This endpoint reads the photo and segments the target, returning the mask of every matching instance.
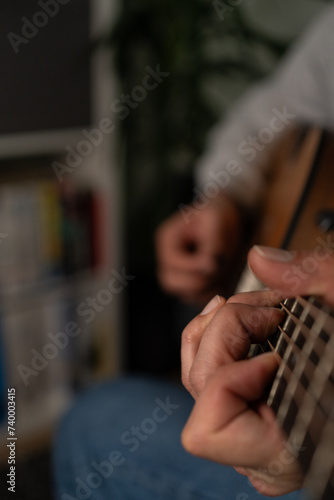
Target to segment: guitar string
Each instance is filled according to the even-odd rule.
[[[318,337],[313,330],[309,330],[298,317],[295,316],[289,309],[284,306],[289,319],[293,318],[294,330],[291,337],[296,334],[297,328],[299,329],[297,336],[303,335],[303,342],[301,348],[280,326],[280,345],[282,345],[282,338],[284,338],[286,344],[284,349],[284,353],[282,355],[276,345],[276,349],[271,343],[269,345],[272,351],[276,352],[282,362],[280,368],[280,376],[275,388],[274,395],[268,403],[272,406],[277,405],[277,395],[281,385],[286,383],[286,376],[283,382],[281,379],[284,373],[285,364],[291,370],[289,363],[294,362],[293,358],[291,356],[299,352],[299,358],[302,358],[303,363],[298,364],[303,367],[300,376],[304,381],[304,385],[302,384],[301,380],[297,380],[301,385],[308,387],[310,383],[310,380],[308,380],[307,373],[313,373],[318,364],[319,356],[315,353],[319,351],[319,341],[321,341],[321,351],[329,344]],[[316,357],[317,361],[306,356],[305,349],[305,345],[312,350],[310,354],[311,356],[313,352],[313,358]],[[293,307],[301,304],[296,299],[294,302]],[[320,309],[312,305],[312,311]],[[333,347],[330,345],[326,348],[334,351]],[[302,300],[307,305],[309,305],[309,301]],[[327,316],[322,315],[322,319],[328,319]],[[286,352],[288,352],[288,357],[285,359]],[[319,330],[323,332],[323,325]],[[280,402],[278,409],[280,408],[282,402]],[[329,321],[326,321],[326,327]],[[304,308],[301,313],[305,312]],[[306,311],[308,315],[310,313]]]
[[[323,304],[316,305],[316,302],[320,302],[314,297],[310,297],[308,301],[302,297],[298,297],[297,300],[300,305],[304,308],[307,307],[308,311],[315,320],[318,319],[314,317],[320,314],[326,317],[326,325],[332,332],[334,328],[334,311],[329,305]]]
[[[288,300],[293,300],[293,307],[298,306],[302,307],[302,310],[300,316],[305,312],[305,306],[309,307],[308,317],[315,321],[317,320],[316,316],[320,313],[326,317],[326,326],[330,331],[334,330],[334,319],[330,315],[331,309],[326,306],[326,308],[316,306],[314,303],[310,302],[302,297],[299,297]],[[292,320],[293,326],[294,328],[297,322],[301,327],[304,327],[305,322],[301,321],[299,317],[290,309],[282,302],[281,306],[287,314],[287,320]],[[328,341],[329,337],[328,333],[323,330],[318,333],[319,340],[326,342]],[[262,345],[258,346],[264,353],[264,349]],[[312,334],[312,329],[306,331]],[[304,335],[304,341],[306,338]]]
[[[324,370],[322,364],[314,364],[308,357],[305,352],[292,342],[282,329],[282,333],[290,344],[292,353],[297,355],[299,363],[297,367],[297,374],[295,370],[297,365],[291,367],[288,360],[280,357],[281,362],[283,367],[280,376],[280,382],[288,387],[289,382],[290,384],[290,390],[285,390],[284,397],[286,398],[291,396],[289,403],[294,400],[294,395],[298,389],[305,393],[308,391],[313,397],[316,402],[320,401],[321,393],[320,395],[310,389],[315,369],[320,370],[322,381],[322,388],[326,383],[328,379],[334,388],[334,382],[328,370]],[[334,351],[333,347],[327,344],[327,348],[333,353]],[[277,398],[270,407],[271,406],[277,405]],[[319,403],[325,413],[327,410]],[[282,403],[282,400],[277,410],[278,413]],[[273,346],[271,344],[271,349],[277,352]],[[293,377],[293,385],[291,388],[291,380]],[[279,395],[279,387],[275,392]]]
[[[314,391],[306,390],[299,378],[291,369],[288,363],[285,359],[281,359],[283,368],[283,377],[290,373],[290,388],[291,386],[291,378],[295,378],[295,389],[292,393],[285,412],[284,419],[281,423],[281,427],[285,430],[291,440],[291,435],[301,443],[306,444],[307,454],[302,456],[305,469],[309,468],[311,459],[315,450],[315,444],[318,440],[321,434],[322,428],[312,425],[314,417],[317,413],[318,420],[322,415],[316,412],[321,411],[325,416],[321,419],[326,422],[326,417],[332,413],[332,405],[330,405],[330,411],[326,413],[326,403],[329,395],[332,402],[333,400],[332,394],[333,390],[332,380],[330,383],[330,394],[326,394],[326,385],[330,379],[327,380],[325,374],[318,370],[319,364],[311,365],[316,370],[315,375],[310,382],[314,385],[315,379],[320,377],[320,381],[314,387],[321,387],[319,394],[314,394]],[[300,351],[300,356],[304,358],[306,371],[310,365],[310,361],[306,355],[305,349],[301,349],[297,344],[291,345],[292,340],[287,334],[281,327],[281,335],[285,338],[290,351]],[[333,349],[332,345],[327,343],[326,347],[330,352],[331,359],[333,359]],[[311,339],[313,344],[316,342],[316,337]],[[270,344],[271,349],[277,352],[273,345]],[[304,403],[301,405],[297,404],[300,399]],[[310,437],[305,441],[308,431]],[[294,329],[296,330],[300,324],[296,324]],[[279,406],[279,411],[282,407],[282,401]],[[287,399],[285,393],[282,400]],[[291,426],[291,417],[294,419]],[[305,334],[305,328],[303,328],[303,334]],[[301,373],[305,373],[304,369]],[[323,403],[325,398],[325,406]],[[312,350],[314,345],[311,345]],[[320,331],[324,328],[322,326]]]
[[[334,328],[334,320],[329,316],[327,312],[302,299],[304,303],[311,306],[312,312],[321,313],[321,319],[326,320],[323,326],[319,328],[319,318],[314,318],[304,307],[302,312],[306,311],[308,316],[313,320],[313,325],[309,327],[283,303],[281,305],[287,316],[286,320],[283,326],[283,328],[279,325],[278,329],[284,336],[287,345],[283,354],[280,354],[278,347],[279,341],[274,348],[271,343],[271,349],[276,351],[279,355],[281,359],[283,359],[287,346],[292,342],[296,344],[300,348],[299,344],[302,340],[302,347],[312,339],[315,343],[310,355],[312,356],[312,352],[318,358],[317,352],[325,347],[328,343],[330,336],[326,330],[329,329]],[[285,329],[288,319],[293,323],[288,325],[289,329],[293,325],[293,331],[290,336]],[[297,343],[292,340],[292,337],[296,331],[299,327],[298,335],[299,339]],[[297,304],[300,304],[299,297]]]
[[[334,389],[334,384],[333,380],[331,376],[332,370],[325,371],[320,369],[320,365],[312,365],[312,368],[318,369],[316,376],[320,379],[318,384],[316,386],[316,392],[312,386],[315,375],[315,371],[313,371],[313,378],[307,381],[306,388],[300,379],[300,375],[295,372],[293,368],[287,363],[284,364],[284,369],[289,372],[288,378],[293,378],[298,387],[303,393],[307,393],[320,403],[320,406],[325,413],[331,414],[333,408],[331,408],[330,412],[327,412],[326,408],[322,407],[321,397],[327,383],[330,383],[332,388]],[[308,358],[301,352],[302,357],[304,357],[303,361],[308,362]]]
[[[294,427],[299,413],[299,418],[303,424],[303,428],[306,429],[309,435],[307,457],[313,454],[315,449],[315,445],[320,439],[322,431],[322,426],[316,425],[312,425],[314,416],[317,415],[317,421],[325,421],[329,420],[329,415],[322,406],[322,391],[320,391],[319,397],[314,395],[313,391],[308,390],[301,384],[299,382],[298,376],[296,376],[289,366],[286,366],[284,370],[289,372],[290,380],[293,379],[296,387],[291,396],[286,413],[282,416],[277,415],[277,418],[282,428],[286,433],[289,438],[294,431]],[[321,384],[325,385],[321,379]],[[302,410],[306,408],[307,412]],[[310,460],[309,458],[308,464],[309,466]]]

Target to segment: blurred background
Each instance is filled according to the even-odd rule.
[[[1,30],[0,61],[2,72],[0,83],[0,374],[1,404],[0,408],[1,472],[5,478],[8,471],[7,428],[8,388],[15,388],[17,453],[17,499],[52,498],[50,451],[54,426],[78,392],[98,380],[131,371],[173,377],[178,375],[180,337],[182,329],[195,312],[163,292],[158,285],[155,272],[154,234],[160,223],[179,206],[193,198],[193,165],[204,150],[207,132],[228,110],[249,85],[271,72],[288,47],[325,6],[326,0],[164,0],[72,0],[62,5],[55,0],[3,0],[0,7]],[[1,498],[9,498],[8,486],[4,480],[1,484]]]
[[[136,277],[128,291],[127,336],[128,340],[127,363],[128,368],[153,371],[166,371],[178,365],[180,331],[195,312],[162,293],[156,281],[153,236],[156,227],[182,203],[186,203],[193,198],[193,166],[205,148],[207,133],[214,124],[224,116],[248,86],[270,73],[291,43],[320,12],[327,2],[316,0],[271,1],[253,0],[239,0],[232,2],[193,0],[155,2],[147,0],[122,0],[116,24],[110,34],[109,42],[114,51],[114,63],[122,93],[129,94],[145,77],[147,65],[154,69],[158,63],[161,70],[169,73],[168,77],[137,106],[121,124],[122,192],[126,261],[127,267]],[[163,314],[164,322],[159,321]]]

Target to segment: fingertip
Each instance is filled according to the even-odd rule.
[[[261,257],[271,261],[278,262],[290,262],[294,259],[296,255],[296,251],[290,251],[278,248],[265,246],[261,245],[254,245],[251,249],[255,252]]]
[[[279,358],[276,352],[268,352],[260,355],[253,359],[258,361],[257,362],[261,372],[261,376],[265,377],[270,379],[274,374],[276,372],[279,365]]]
[[[216,309],[217,307],[223,303],[227,302],[226,301],[222,296],[216,295],[208,302],[208,303],[201,312],[200,315],[200,316],[204,316],[210,313]]]

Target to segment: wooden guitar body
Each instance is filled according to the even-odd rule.
[[[257,240],[260,244],[289,249],[314,249],[319,245],[318,238],[324,238],[325,228],[325,221],[319,219],[321,214],[334,212],[334,134],[316,128],[294,129],[283,141],[277,152],[276,163],[281,164],[275,167],[271,187],[265,200],[262,219]]]

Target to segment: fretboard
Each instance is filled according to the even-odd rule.
[[[332,310],[314,297],[307,299],[298,297],[294,299],[286,299],[282,304],[286,317],[277,334],[270,340],[271,346],[281,359],[280,365],[268,399],[268,404],[276,413],[279,424],[286,434],[289,445],[294,450],[299,450],[298,457],[306,477],[305,485],[315,500],[334,500],[334,334],[334,315]]]

